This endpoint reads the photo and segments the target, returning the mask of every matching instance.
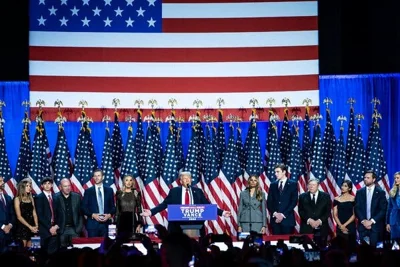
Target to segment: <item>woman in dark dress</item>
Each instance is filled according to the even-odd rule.
[[[355,215],[354,211],[355,201],[355,197],[351,194],[353,186],[352,182],[349,180],[344,180],[341,186],[341,195],[334,199],[333,215],[336,223],[336,234],[341,237],[348,241],[349,247],[354,252],[356,241],[356,234]]]
[[[17,193],[14,199],[14,207],[17,219],[17,222],[15,235],[17,240],[21,241],[24,247],[31,247],[31,237],[38,233],[38,218],[36,212],[33,198],[31,193],[32,187],[32,182],[30,178],[23,178],[18,184],[17,189]]]
[[[116,216],[117,234],[120,236],[131,237],[133,233],[140,233],[143,225],[142,219],[140,215],[142,211],[141,200],[141,196],[140,192],[136,189],[136,182],[134,178],[130,175],[125,175],[123,178],[123,186],[121,190],[117,191],[116,198]]]

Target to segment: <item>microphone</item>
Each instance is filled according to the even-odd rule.
[[[189,188],[192,186],[190,184],[186,184],[186,188],[190,189]]]

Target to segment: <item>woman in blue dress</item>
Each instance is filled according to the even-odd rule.
[[[396,240],[398,244],[400,241],[400,187],[400,171],[399,171],[394,174],[394,183],[392,188],[390,191],[389,196],[390,194],[386,218],[386,229],[389,233],[390,231],[391,238],[392,240]]]

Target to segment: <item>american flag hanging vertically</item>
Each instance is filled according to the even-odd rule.
[[[364,141],[362,135],[361,128],[361,124],[359,123],[357,128],[357,137],[353,140],[354,144],[354,150],[350,157],[348,165],[347,171],[346,171],[348,179],[352,180],[353,186],[353,194],[355,195],[358,189],[361,189],[364,185],[363,176],[365,169],[366,151],[365,153]]]
[[[53,157],[52,164],[54,172],[54,180],[57,185],[61,184],[60,183],[61,179],[66,178],[71,178],[71,185],[73,191],[82,195],[84,191],[82,186],[78,180],[75,176],[71,177],[72,162],[65,134],[65,130],[61,122],[58,128],[57,141]]]
[[[299,129],[297,125],[293,125],[291,135],[292,140],[291,141],[290,151],[287,163],[287,167],[289,175],[288,177],[292,180],[297,181],[298,194],[306,192],[307,188],[306,183],[303,172],[303,162],[299,138]],[[298,211],[298,205],[296,205],[295,210],[295,222],[296,220],[295,230],[300,234],[300,226],[301,220]]]
[[[73,175],[81,184],[84,189],[91,187],[95,183],[92,181],[93,175],[93,171],[99,167],[96,156],[93,143],[91,134],[91,130],[89,126],[89,118],[87,118],[85,111],[81,110],[81,121],[82,125],[78,136],[77,143],[74,160],[74,171]]]
[[[110,187],[114,190],[114,194],[115,193],[117,189],[115,184],[114,181],[113,160],[113,153],[112,141],[109,128],[107,123],[105,130],[105,138],[103,146],[102,157],[102,168],[104,176],[103,184],[108,187]]]
[[[10,166],[7,152],[6,147],[4,131],[4,126],[5,120],[3,119],[3,115],[1,109],[0,111],[0,176],[3,177],[3,181],[5,182],[5,186],[4,188],[8,195],[12,197],[15,195],[16,191],[16,185],[15,181],[12,176],[11,168]]]
[[[136,159],[139,175],[136,179],[142,191],[144,187],[145,167],[145,154],[146,144],[144,132],[143,128],[142,115],[142,111],[138,108],[136,112],[137,112],[137,128],[134,140],[135,146],[136,155]]]
[[[112,134],[111,138],[112,146],[112,164],[114,175],[114,181],[116,188],[117,189],[123,188],[122,187],[121,166],[124,156],[124,151],[123,144],[120,127],[119,122],[119,113],[116,111],[114,111],[114,125]]]
[[[80,112],[76,105],[80,99],[90,99],[94,122],[101,120],[100,108],[113,108],[109,100],[114,97],[121,99],[121,109],[131,109],[131,98],[138,96],[143,99],[156,99],[167,116],[167,101],[161,101],[173,93],[178,103],[191,103],[201,98],[204,108],[213,107],[217,98],[224,98],[227,112],[235,112],[250,98],[262,99],[272,97],[279,100],[284,95],[292,95],[292,106],[303,106],[301,100],[308,97],[318,104],[318,1],[301,1],[295,2],[282,0],[245,2],[235,0],[228,1],[156,0],[111,0],[100,1],[78,0],[37,0],[30,2],[29,57],[31,101],[42,99],[47,102],[54,101],[56,95],[77,116]],[[151,108],[147,103],[141,108]],[[182,105],[182,109],[191,107]]]
[[[223,202],[220,185],[219,172],[217,155],[216,151],[217,151],[214,138],[216,136],[214,127],[207,125],[206,128],[206,133],[205,156],[204,171],[202,177],[202,187],[205,194],[209,201],[214,204],[217,204],[218,207],[223,207]],[[225,229],[224,219],[218,216],[217,221],[206,221],[206,229],[208,233],[217,233],[221,234],[224,233]]]
[[[242,181],[242,173],[236,147],[236,141],[234,135],[234,128],[231,123],[230,128],[229,139],[222,166],[219,176],[223,182],[222,186],[223,192],[224,206],[225,210],[230,210],[232,215],[230,219],[226,219],[228,226],[227,230],[230,235],[236,236],[236,230],[238,226],[238,221],[237,214],[239,202],[240,190],[239,185],[240,187],[241,183],[237,184],[237,180]]]
[[[348,167],[352,153],[355,149],[356,139],[357,138],[356,136],[355,119],[354,108],[351,102],[349,118],[349,125],[347,133],[346,148],[346,167]],[[348,101],[353,101],[354,100],[350,100]]]
[[[177,166],[180,171],[184,166],[185,162],[185,161],[183,149],[182,138],[182,128],[181,123],[180,121],[177,128],[177,133],[176,137],[177,139],[176,144]],[[179,181],[179,180],[180,179],[176,180]]]
[[[336,147],[333,160],[330,168],[330,172],[332,176],[335,180],[339,188],[340,188],[342,184],[345,179],[346,171],[346,153],[344,143],[344,138],[343,134],[344,128],[342,125],[340,128],[340,134]]]
[[[321,131],[320,124],[316,123],[315,127],[314,125],[314,130],[312,146],[310,173],[310,178],[316,178],[320,180],[321,182],[325,179],[325,175],[324,166],[322,155],[322,148]]]
[[[374,170],[377,176],[376,183],[378,183],[381,188],[385,191],[387,199],[389,197],[390,185],[387,171],[387,167],[383,149],[381,141],[380,130],[378,120],[380,117],[380,115],[375,107],[373,115],[373,121],[371,125],[368,139],[367,143],[366,156],[366,169],[370,170]]]
[[[163,166],[160,181],[160,189],[161,201],[165,199],[169,192],[170,188],[172,188],[174,183],[177,179],[179,175],[176,144],[177,142],[176,137],[177,131],[175,122],[175,118],[173,112],[169,118],[169,124],[170,122],[168,133],[164,156],[162,164]],[[167,218],[169,213],[165,212],[164,217],[165,220],[163,225],[167,225],[168,221]]]
[[[169,191],[169,188],[173,187],[173,183],[175,182],[179,175],[179,168],[178,164],[181,164],[178,160],[178,154],[179,150],[177,148],[177,132],[175,118],[173,114],[170,117],[167,140],[166,144],[164,157],[163,164],[162,180],[164,181],[166,188],[166,195]]]
[[[269,182],[272,182],[276,180],[275,173],[275,166],[278,164],[282,163],[280,150],[278,142],[278,132],[276,124],[276,118],[272,111],[268,111],[270,112],[270,117],[267,135],[266,150],[266,163],[264,167],[266,176],[268,178]],[[269,189],[269,184],[268,187]]]
[[[281,131],[279,142],[282,163],[287,164],[289,156],[290,150],[291,135],[290,131],[289,122],[288,116],[289,116],[288,112],[288,108],[285,108],[284,113],[284,118]]]
[[[44,128],[44,123],[42,119],[41,112],[40,112],[37,118],[37,123],[35,135],[33,144],[32,153],[32,164],[31,168],[29,172],[29,176],[32,180],[32,190],[38,195],[41,191],[40,187],[41,181],[44,177],[51,177],[51,172],[48,154],[48,143],[45,129]]]
[[[200,148],[201,140],[200,142],[200,137],[203,133],[201,124],[196,122],[194,122],[192,126],[190,142],[189,140],[189,146],[186,158],[186,162],[184,167],[184,171],[188,171],[191,172],[192,176],[192,185],[196,185],[198,184],[200,180],[201,170],[200,171],[201,165],[200,160],[204,157],[200,154],[202,154],[202,150]]]
[[[240,127],[239,122],[238,125],[236,129],[236,144],[238,156],[239,161],[242,172],[242,176],[244,177],[245,170],[246,164],[245,156],[242,139],[242,130]],[[243,179],[241,188],[244,190],[246,186],[247,183],[246,183],[245,179]]]
[[[303,174],[306,181],[308,181],[309,177],[311,162],[312,146],[311,139],[310,118],[309,113],[310,109],[307,105],[305,112],[305,116],[303,130],[302,150],[303,162]]]
[[[324,132],[322,144],[322,160],[323,160],[326,177],[321,181],[321,185],[324,191],[328,193],[331,197],[332,202],[334,198],[340,194],[340,189],[337,184],[335,179],[330,172],[330,170],[334,157],[336,146],[336,138],[335,136],[329,109],[326,107],[326,126]]]
[[[160,177],[161,152],[160,147],[159,140],[159,130],[156,124],[155,120],[154,111],[151,116],[152,116],[152,120],[147,131],[146,141],[145,162],[145,166],[143,196],[143,205],[145,209],[149,209],[153,208],[158,205],[161,201],[161,197],[159,189],[160,187],[159,183]],[[146,219],[148,224],[159,224],[164,225],[164,220],[163,213],[158,213],[156,215]]]
[[[14,178],[17,183],[28,176],[29,170],[31,169],[32,163],[32,155],[30,135],[30,130],[29,126],[30,122],[29,118],[28,113],[26,110],[25,113],[23,121],[23,129],[22,129],[20,145],[16,168],[14,175]]]
[[[221,168],[224,160],[224,158],[226,147],[225,132],[223,120],[223,112],[220,108],[218,111],[218,122],[216,138],[217,151],[217,155],[218,163],[219,168]]]

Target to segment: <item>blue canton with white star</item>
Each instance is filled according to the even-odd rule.
[[[140,32],[144,33],[151,32],[162,32],[162,5],[161,0],[62,0],[32,0],[30,3],[30,31],[37,31],[80,32]]]

